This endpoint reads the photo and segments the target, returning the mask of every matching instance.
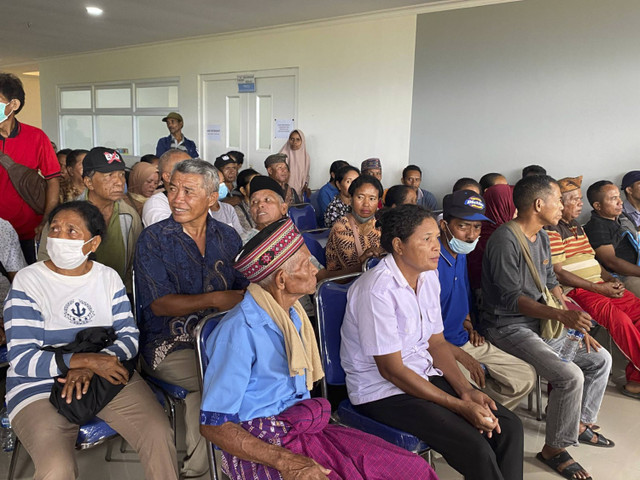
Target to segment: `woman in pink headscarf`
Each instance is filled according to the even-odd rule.
[[[513,219],[516,212],[516,208],[513,202],[513,186],[501,184],[497,184],[490,187],[484,192],[483,197],[486,205],[485,216],[492,220],[494,223],[486,221],[482,222],[482,228],[480,237],[476,248],[467,257],[467,261],[470,284],[472,290],[481,289],[482,258],[488,240],[494,231],[501,225]]]
[[[138,162],[133,167],[129,175],[127,200],[138,212],[142,216],[142,208],[147,199],[153,195],[157,187],[159,179],[158,169],[156,165],[144,162]]]
[[[290,133],[288,141],[281,149],[279,153],[283,153],[287,155],[290,172],[289,185],[302,197],[305,191],[310,198],[310,193],[308,185],[309,181],[310,158],[306,150],[306,143],[304,134],[301,130],[297,129]]]

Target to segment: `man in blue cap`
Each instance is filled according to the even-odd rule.
[[[535,382],[535,370],[527,363],[499,349],[487,341],[475,329],[470,317],[471,305],[471,292],[467,271],[466,257],[475,247],[480,235],[482,221],[491,221],[484,216],[485,206],[483,198],[478,194],[469,190],[461,190],[443,197],[443,218],[440,222],[441,234],[440,238],[441,248],[438,267],[441,290],[441,306],[445,338],[453,347],[454,355],[467,379],[483,390],[488,395],[511,410],[515,409],[523,398],[532,390]]]

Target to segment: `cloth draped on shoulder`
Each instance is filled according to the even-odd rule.
[[[310,457],[323,467],[332,470],[328,476],[329,480],[387,480],[392,478],[399,480],[437,480],[436,474],[424,459],[399,447],[390,444],[379,438],[361,431],[329,423],[331,412],[331,407],[328,401],[322,398],[312,398],[298,403],[277,416],[263,417],[240,423],[241,427],[254,436],[268,443],[285,448],[296,454]],[[222,451],[222,469],[233,480],[282,480],[280,472],[274,468],[240,459]]]
[[[297,300],[293,306],[302,323],[300,334],[291,320],[288,313],[280,306],[270,294],[257,284],[251,283],[248,287],[249,292],[260,307],[266,311],[269,316],[283,333],[288,361],[290,376],[304,375],[306,371],[306,383],[308,390],[312,390],[314,382],[322,379],[324,375],[318,348],[312,325],[304,309]]]
[[[481,233],[478,243],[473,251],[467,256],[467,260],[470,284],[471,288],[475,290],[481,287],[482,258],[489,238],[498,227],[514,218],[516,210],[513,200],[513,186],[509,185],[495,185],[490,187],[484,192],[483,197],[486,205],[485,216],[494,222],[483,221]]]
[[[291,133],[297,132],[300,136],[302,141],[301,146],[298,150],[292,150],[288,141],[283,145],[279,152],[287,155],[290,172],[289,184],[298,194],[301,198],[303,195],[303,189],[304,185],[309,183],[310,158],[306,150],[306,141],[305,136],[301,130],[295,128]]]

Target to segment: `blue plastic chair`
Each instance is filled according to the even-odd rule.
[[[313,191],[309,201],[316,213],[316,222],[319,227],[325,227],[324,222],[323,213],[321,209],[318,201],[320,190]]]
[[[321,356],[325,373],[321,386],[323,397],[327,398],[327,391],[328,385],[340,386],[345,384],[345,374],[340,362],[340,330],[346,309],[347,291],[354,279],[361,275],[357,273],[324,280],[317,285],[316,296],[316,308]],[[410,434],[376,421],[358,412],[346,398],[339,405],[337,411],[340,423],[377,436],[395,445],[420,455],[425,455],[428,462],[432,464],[430,447],[418,438]],[[350,280],[347,284],[336,282]]]
[[[305,244],[311,253],[322,266],[326,266],[326,256],[325,252],[327,240],[330,232],[329,228],[324,230],[303,232],[302,234]]]
[[[198,366],[198,375],[201,391],[203,391],[203,381],[205,373],[209,363],[209,359],[206,353],[206,342],[212,332],[227,312],[219,312],[214,316],[208,317],[201,320],[196,327],[194,331],[194,339],[196,354],[196,362]],[[218,479],[217,463],[213,446],[209,441],[205,439],[208,445],[208,454],[211,479],[216,480]]]
[[[291,205],[288,210],[289,216],[300,232],[317,229],[318,227],[316,220],[316,213],[312,205],[308,203]]]
[[[374,267],[381,261],[383,257],[369,257],[363,264],[363,272],[368,270]]]

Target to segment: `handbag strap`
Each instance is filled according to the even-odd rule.
[[[350,213],[346,215],[354,233],[354,240],[356,252],[359,258],[364,252],[361,245],[360,240],[360,234],[358,226],[356,221],[354,217]]]
[[[505,224],[513,232],[521,247],[522,253],[535,283],[537,287],[543,295],[546,295],[545,291],[547,290],[542,284],[539,273],[536,267],[534,266],[527,239],[521,229],[513,219]]]

